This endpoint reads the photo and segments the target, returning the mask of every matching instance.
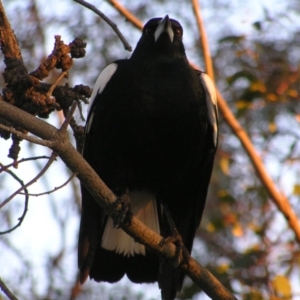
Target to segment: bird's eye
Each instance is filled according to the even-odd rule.
[[[180,37],[182,36],[182,30],[180,28],[176,28],[174,31],[175,36]]]
[[[150,28],[146,28],[145,31],[146,34],[149,35],[153,33],[153,30]]]

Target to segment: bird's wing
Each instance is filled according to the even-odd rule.
[[[218,118],[217,99],[216,90],[213,82],[210,77],[206,74],[202,72],[200,74],[200,79],[203,86],[205,90],[206,95],[206,99],[208,118],[209,123],[212,129],[213,145],[215,149],[217,147],[218,139]]]
[[[91,127],[93,120],[93,115],[94,109],[97,103],[96,99],[100,99],[97,96],[101,94],[109,81],[113,75],[114,75],[117,70],[118,66],[117,62],[112,62],[114,63],[109,64],[100,74],[97,79],[91,96],[91,100],[88,107],[88,116],[86,126],[86,135],[87,135]]]
[[[101,233],[105,219],[105,213],[99,205],[95,203],[92,197],[82,184],[81,186],[82,194],[82,209],[79,235],[78,258],[78,265],[80,269],[80,281],[83,283],[87,278],[90,272],[91,267],[92,267],[97,246],[101,237]],[[97,138],[94,134],[90,134],[90,131],[93,125],[94,112],[95,108],[101,101],[101,94],[116,71],[119,63],[115,62],[110,64],[102,71],[97,80],[94,87],[89,106],[88,116],[85,131],[85,138],[83,148],[83,155],[88,162],[90,159],[89,154],[91,150],[89,146],[89,140]]]
[[[173,212],[173,219],[175,218],[176,225],[186,247],[191,252],[192,246],[196,231],[200,223],[205,204],[214,161],[214,157],[218,141],[218,116],[216,90],[212,81],[208,75],[196,70],[205,93],[205,97],[207,112],[207,120],[206,139],[202,161],[197,168],[190,172],[191,176],[189,178],[189,192],[194,189],[197,191],[192,195],[196,198],[189,198],[185,197],[184,202],[185,206],[178,212]],[[163,298],[166,299],[171,299],[177,292],[181,290],[184,278],[184,274],[181,269],[174,269],[171,263],[165,263],[161,268],[158,278],[159,285],[162,290]]]

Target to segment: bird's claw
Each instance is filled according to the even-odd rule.
[[[175,244],[176,248],[176,251],[173,263],[173,267],[176,268],[177,268],[182,264],[188,263],[189,253],[189,252],[185,246],[184,244],[181,236],[176,228],[175,229],[174,227],[172,236],[170,236],[166,238],[164,238],[160,241],[159,246],[161,247],[168,243],[172,243]]]

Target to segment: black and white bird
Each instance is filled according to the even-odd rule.
[[[115,194],[120,197],[126,195],[130,198],[132,211],[135,216],[146,225],[166,238],[173,234],[165,212],[169,212],[186,248],[191,252],[194,237],[200,222],[205,203],[216,150],[218,137],[216,93],[212,80],[205,73],[195,70],[189,65],[182,40],[183,30],[179,22],[166,16],[162,18],[154,18],[148,21],[144,27],[142,35],[131,57],[113,62],[102,71],[95,84],[87,120],[83,156]],[[141,244],[137,243],[121,229],[114,228],[113,220],[95,203],[87,190],[82,186],[82,212],[79,237],[78,261],[80,270],[80,279],[82,283],[89,277],[97,281],[117,282],[126,274],[131,281],[138,283],[149,283],[157,281],[162,292],[162,299],[173,300],[182,286],[184,275],[180,268],[174,269],[171,263],[163,262]]]

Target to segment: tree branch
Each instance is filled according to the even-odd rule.
[[[214,82],[214,74],[212,61],[210,52],[209,45],[203,20],[201,14],[199,0],[192,0],[192,3],[193,9],[197,23],[200,37],[200,42],[201,48],[203,52],[203,56],[206,68],[206,72],[211,78]]]
[[[116,0],[108,0],[109,3],[118,10],[121,15],[122,15],[138,29],[142,30],[143,28],[143,23],[134,15],[130,12]]]
[[[118,28],[116,24],[112,21],[104,14],[93,5],[83,0],[73,0],[76,2],[86,7],[94,12],[99,16],[110,26],[120,39],[122,42],[124,46],[125,50],[132,51],[132,48]]]
[[[45,156],[35,156],[37,157],[33,157],[25,158],[21,159],[16,162],[10,163],[11,164],[5,165],[1,165],[1,162],[0,165],[0,172],[1,174],[4,170],[5,171],[11,167],[14,167],[15,165],[15,163],[17,163],[17,165],[18,165],[23,162],[35,160],[44,159],[48,159],[51,157]]]
[[[218,107],[222,114],[224,119],[229,126],[240,141],[252,163],[260,180],[266,189],[274,203],[286,219],[290,227],[294,232],[298,243],[300,243],[300,224],[297,216],[291,206],[288,199],[278,191],[274,182],[267,171],[262,161],[248,135],[242,127],[231,111],[221,93],[217,89]],[[208,75],[212,78],[214,78],[211,56],[209,50],[206,32],[198,4],[198,0],[192,0],[195,14],[201,38],[201,43]]]
[[[7,58],[14,58],[23,60],[22,59],[21,52],[18,45],[18,42],[11,27],[2,4],[0,0],[0,33],[1,49],[6,59]]]
[[[13,227],[5,231],[1,232],[0,231],[0,235],[3,235],[11,232],[21,225],[23,221],[25,218],[28,208],[28,202],[29,198],[28,191],[22,180],[15,174],[10,170],[6,170],[4,171],[11,175],[14,179],[20,183],[21,187],[21,189],[25,191],[24,195],[25,195],[24,209],[22,214],[20,218],[19,216],[19,222]],[[4,206],[8,201],[5,204],[3,200]],[[0,207],[0,209],[2,205],[1,203]],[[1,163],[0,165],[2,166]]]
[[[19,138],[23,139],[36,144],[48,147],[52,146],[51,145],[51,141],[50,141],[39,139],[33,136],[29,136],[26,134],[20,131],[13,128],[14,127],[9,127],[2,124],[0,124],[0,129],[2,129],[8,132],[12,133]]]
[[[44,167],[37,176],[36,176],[30,181],[24,185],[22,181],[22,187],[20,188],[16,191],[10,196],[1,203],[0,204],[0,209],[5,205],[12,199],[20,192],[25,189],[29,186],[36,182],[49,168],[56,158],[58,156],[54,153],[53,152],[50,158]],[[26,195],[28,195],[27,189],[26,191]],[[6,172],[10,172],[8,169]]]
[[[75,174],[74,172],[68,179],[68,180],[64,182],[64,183],[59,186],[55,187],[51,190],[46,191],[48,192],[36,193],[28,193],[28,196],[36,196],[36,197],[48,194],[50,194],[66,186],[71,180],[77,176],[76,172]],[[26,193],[20,192],[18,193],[24,195]]]
[[[59,131],[51,125],[46,123],[15,107],[3,101],[0,101],[0,117],[10,122],[15,125],[25,129],[41,138],[44,138],[53,142],[51,149],[59,155],[66,165],[72,172],[77,173],[81,182],[87,189],[99,205],[102,206],[113,219],[117,218],[119,211],[113,204],[117,198],[98,176],[97,174],[89,165],[72,145],[69,141],[65,131]],[[188,265],[181,265],[180,267],[213,299],[231,300],[236,299],[215,277],[201,266],[197,261],[190,257]],[[121,225],[121,228],[136,240],[154,252],[167,258],[174,258],[176,254],[176,248],[174,244],[167,244],[160,246],[162,237],[148,228],[134,217],[129,225]]]
[[[13,294],[1,279],[0,277],[0,288],[3,292],[8,298],[8,299],[13,300],[17,300],[19,299],[15,296]],[[1,15],[0,17],[1,19]]]

